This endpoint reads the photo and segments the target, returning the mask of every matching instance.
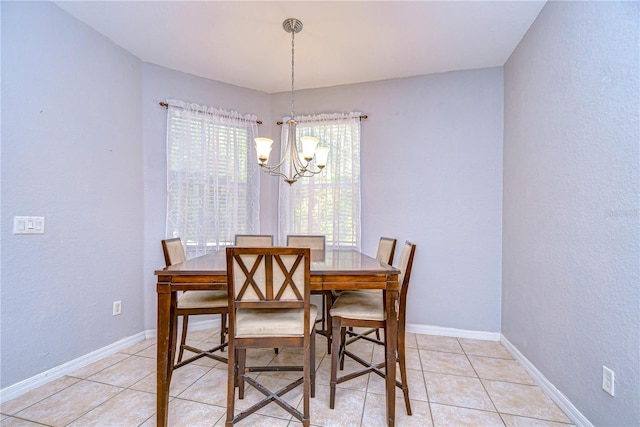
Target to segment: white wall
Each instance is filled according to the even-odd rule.
[[[163,266],[159,240],[164,236],[166,203],[165,110],[158,106],[158,101],[174,98],[256,114],[264,122],[259,133],[279,139],[275,122],[289,111],[289,93],[269,95],[144,64],[51,3],[2,2],[2,314],[2,388],[157,325],[154,270]],[[362,126],[363,250],[373,254],[381,234],[417,243],[408,322],[497,333],[500,327],[502,95],[502,68],[493,68],[306,91],[296,94],[296,109],[303,113],[359,110],[371,117]],[[261,219],[263,232],[277,234],[277,178],[263,177]],[[42,215],[47,217],[46,235],[24,237],[10,234],[13,215]],[[111,317],[111,302],[123,300],[123,315]]]
[[[628,426],[640,424],[640,301],[639,162],[640,62],[639,53],[640,15],[638,2],[549,2],[505,66],[504,207],[502,333],[595,425]],[[616,377],[616,397],[611,397],[601,389],[602,364],[614,370]]]
[[[142,120],[140,100],[140,61],[49,2],[2,2],[2,179],[1,374],[2,388],[140,332],[143,327],[141,280],[143,276],[142,215]],[[45,216],[45,235],[12,235],[12,222],[15,215]],[[113,300],[123,300],[123,314],[112,317]]]
[[[479,70],[456,72],[296,92],[296,111],[300,114],[359,111],[370,117],[362,123],[362,231],[364,252],[375,255],[379,236],[397,237],[400,247],[407,239],[417,244],[408,305],[408,322],[477,331],[499,332],[501,313],[501,232],[503,94],[502,67]],[[290,93],[274,94],[272,109],[275,118],[290,114]]]

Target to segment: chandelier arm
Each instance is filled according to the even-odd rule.
[[[272,141],[268,145],[266,154],[259,150],[259,162],[264,172],[274,176],[282,176],[287,184],[292,184],[302,177],[309,177],[321,173],[324,168],[324,165],[316,169],[315,165],[311,166],[315,153],[310,152],[311,149],[315,150],[317,143],[317,137],[312,145],[308,145],[308,141],[303,140],[303,154],[306,158],[302,158],[296,142],[297,138],[295,114],[295,33],[300,32],[303,27],[302,22],[294,18],[289,18],[284,21],[282,25],[285,31],[291,33],[291,118],[287,121],[288,131],[286,142],[281,160],[275,166],[268,166],[265,164],[268,157]],[[287,160],[287,156],[289,169],[287,173],[280,172],[279,170]],[[328,148],[323,153],[321,162],[326,162],[326,158],[328,154]],[[261,141],[262,147],[260,150],[265,150],[263,141]]]

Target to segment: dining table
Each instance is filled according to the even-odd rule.
[[[395,425],[396,352],[397,346],[397,307],[399,270],[357,250],[327,250],[320,256],[312,256],[310,276],[311,292],[321,292],[372,289],[383,290],[384,306],[386,317],[385,351],[386,413],[388,427]],[[185,291],[212,290],[227,290],[226,256],[225,251],[213,252],[155,271],[157,278],[157,427],[167,427],[169,403],[169,388],[174,366],[177,331],[177,317],[175,313],[177,305],[177,293]]]

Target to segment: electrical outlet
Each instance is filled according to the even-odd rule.
[[[120,315],[122,310],[122,302],[120,301],[114,301],[113,306],[113,316]]]
[[[610,369],[603,365],[602,384],[602,388],[608,393],[612,396],[614,396],[615,388],[615,376],[614,371]]]

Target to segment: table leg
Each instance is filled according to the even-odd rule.
[[[391,427],[395,425],[395,401],[396,379],[396,361],[397,339],[397,319],[396,304],[398,293],[397,291],[384,291],[385,296],[386,324],[385,330],[386,352],[385,356],[386,382],[386,395],[387,399],[386,406],[387,424]]]
[[[175,293],[171,293],[169,289],[163,289],[162,285],[158,282],[158,300],[157,349],[157,427],[163,427],[167,426],[169,397],[169,391],[172,369],[172,362],[174,359],[174,344],[176,326],[175,323]]]

